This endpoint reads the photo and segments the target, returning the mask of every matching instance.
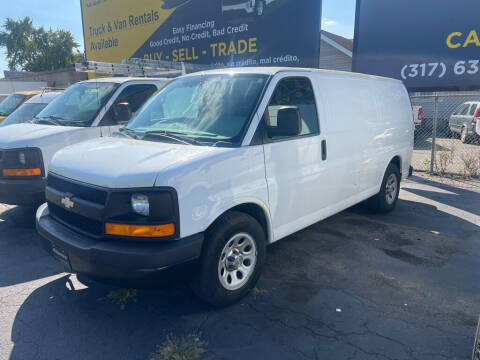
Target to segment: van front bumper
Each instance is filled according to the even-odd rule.
[[[42,203],[45,198],[45,192],[46,180],[42,178],[28,179],[18,179],[4,178],[0,180],[0,203],[12,205],[34,205]]]
[[[201,254],[204,237],[202,233],[179,240],[160,243],[139,242],[115,240],[95,239],[79,234],[52,218],[49,213],[48,205],[44,204],[37,210],[36,221],[37,232],[41,235],[44,248],[66,267],[67,272],[83,274],[94,279],[106,282],[121,283],[140,280],[156,280],[166,275],[176,275],[173,273],[182,273],[198,260]]]

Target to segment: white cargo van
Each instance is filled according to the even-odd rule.
[[[127,78],[106,78],[97,80],[84,81],[71,86],[57,97],[36,116],[33,123],[16,124],[0,128],[0,203],[15,205],[37,205],[44,201],[46,177],[52,156],[60,149],[66,146],[90,139],[109,135],[114,131],[125,125],[144,103],[159,89],[166,83],[167,79]]]
[[[261,68],[239,68],[191,74],[174,80],[153,97],[128,125],[121,136],[94,140],[66,148],[56,154],[51,164],[46,193],[47,202],[37,211],[37,228],[50,252],[71,271],[106,281],[154,278],[158,274],[173,274],[190,264],[190,279],[197,294],[212,305],[226,305],[244,296],[255,284],[260,275],[266,256],[266,246],[310,225],[367,199],[373,209],[383,212],[392,211],[397,201],[401,180],[408,175],[412,153],[414,130],[410,101],[406,90],[400,81],[366,75],[305,69]]]
[[[276,0],[222,0],[222,13],[233,11],[242,11],[246,13],[246,14],[250,14],[255,13],[255,15],[260,16],[264,14],[266,7]]]

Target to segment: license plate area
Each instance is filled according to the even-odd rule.
[[[69,258],[66,252],[62,249],[57,246],[52,244],[52,251],[54,258],[58,260],[68,271],[71,271],[71,266]]]

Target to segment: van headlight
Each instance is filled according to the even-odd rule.
[[[131,200],[132,210],[136,213],[143,216],[149,216],[150,214],[150,208],[149,199],[147,195],[135,193],[131,195]]]
[[[23,165],[24,167],[26,164],[26,157],[25,152],[21,151],[18,155],[18,159],[19,163]]]
[[[0,176],[7,177],[35,177],[42,176],[44,168],[43,165],[43,160],[41,150],[37,148],[27,148],[23,149],[3,150],[2,167]]]

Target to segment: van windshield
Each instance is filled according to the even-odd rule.
[[[7,116],[11,114],[22,102],[26,97],[26,95],[18,94],[10,94],[0,105],[0,116]]]
[[[24,104],[7,117],[4,121],[0,123],[0,127],[2,127],[15,124],[24,123],[32,120],[35,115],[36,115],[48,105],[45,103],[27,103]]]
[[[169,135],[186,138],[210,145],[230,145],[239,143],[254,111],[269,76],[257,74],[215,74],[213,75],[202,75],[183,78],[174,81],[168,85],[146,104],[134,119],[126,126],[128,130],[154,137],[158,135],[158,140],[167,139],[164,135]]]
[[[101,108],[106,104],[118,86],[118,83],[96,82],[86,82],[73,85],[66,90],[54,100],[42,111],[36,116],[34,122],[37,123],[68,126],[77,126],[81,127],[90,126],[93,122]]]

